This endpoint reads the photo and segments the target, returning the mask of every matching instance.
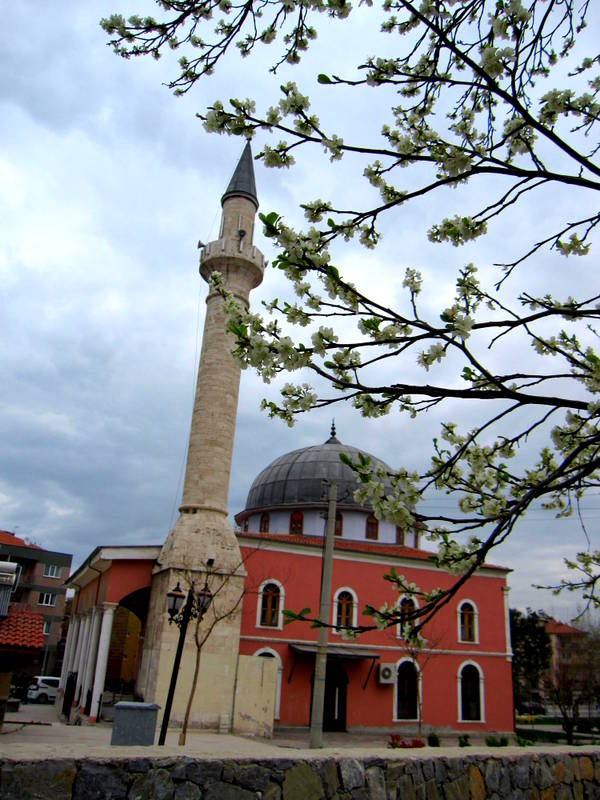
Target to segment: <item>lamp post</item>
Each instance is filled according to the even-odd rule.
[[[196,593],[193,582],[186,596],[178,582],[175,588],[167,593],[167,602],[169,617],[169,624],[175,623],[180,630],[178,643],[168,692],[158,741],[158,745],[164,745],[166,737],[170,716],[188,625],[191,619],[202,619],[211,604],[213,597],[208,585],[208,573],[203,588]]]

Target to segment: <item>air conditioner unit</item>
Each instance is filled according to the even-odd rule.
[[[380,684],[392,684],[395,682],[396,674],[396,669],[394,663],[380,663],[378,670],[378,680]]]

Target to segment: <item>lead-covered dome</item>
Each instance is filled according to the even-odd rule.
[[[353,496],[358,486],[357,477],[353,470],[340,460],[340,454],[344,453],[354,461],[358,461],[359,452],[369,456],[364,450],[342,443],[336,438],[334,428],[331,437],[323,444],[298,449],[285,454],[276,459],[264,469],[255,479],[248,494],[245,511],[293,507],[327,507],[327,493],[323,486],[324,480],[337,482],[338,490],[338,508],[364,508],[355,501]],[[371,466],[382,466],[385,470],[390,471],[389,467],[379,459],[371,455]]]

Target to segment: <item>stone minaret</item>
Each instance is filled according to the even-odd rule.
[[[227,519],[227,502],[241,370],[231,355],[233,337],[226,333],[221,297],[209,288],[195,399],[192,417],[182,501],[177,519],[164,544],[154,574],[139,687],[147,700],[162,703],[166,695],[178,632],[174,625],[169,626],[166,608],[166,593],[178,582],[195,580],[198,589],[203,582],[207,559],[213,559],[213,590],[225,581],[214,602],[217,612],[233,606],[243,589],[244,571],[237,540]],[[261,284],[264,266],[263,254],[253,245],[254,222],[258,206],[251,151],[248,142],[222,200],[222,220],[218,239],[202,247],[200,258],[200,273],[207,282],[214,271],[221,273],[225,286],[243,303],[248,304],[250,290]],[[227,727],[227,714],[230,714],[239,642],[241,607],[240,602],[236,611],[217,624],[202,650],[202,671],[197,700],[198,713],[191,718],[202,725]],[[189,634],[170,720],[181,719],[195,649]]]

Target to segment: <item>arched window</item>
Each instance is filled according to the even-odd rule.
[[[333,612],[333,624],[336,626],[334,632],[338,633],[342,630],[356,625],[357,617],[357,597],[354,591],[346,586],[337,590],[334,597]]]
[[[409,597],[403,597],[399,603],[400,619],[398,626],[397,635],[401,638],[403,638],[404,626],[411,621],[411,619],[417,607],[414,599]]]
[[[303,535],[303,512],[295,510],[290,515],[290,520],[289,533],[292,535]]]
[[[338,595],[337,602],[336,626],[341,629],[351,627],[352,624],[354,603],[352,595],[348,591],[343,591]]]
[[[341,537],[343,534],[343,517],[341,512],[337,511],[336,514],[334,534]]]
[[[404,545],[405,543],[405,534],[404,529],[401,528],[397,526],[396,529],[396,543],[400,545]]]
[[[264,583],[259,591],[259,604],[258,625],[262,627],[272,627],[281,628],[283,594],[281,586],[272,580]]]
[[[478,643],[478,638],[477,611],[475,605],[470,601],[463,601],[459,606],[458,611],[459,641],[466,643]]]
[[[264,533],[269,532],[270,520],[270,516],[268,512],[263,512],[260,517],[259,532]]]
[[[369,514],[366,520],[366,524],[365,535],[366,539],[373,540],[377,540],[379,531],[379,523],[377,519],[373,514]]]
[[[270,648],[265,648],[256,652],[254,655],[259,657],[276,659],[277,667],[277,674],[275,695],[274,719],[280,719],[280,710],[281,692],[282,674],[283,668],[281,659],[278,653],[274,650]]]
[[[467,663],[460,668],[459,675],[459,699],[460,721],[483,721],[482,706],[483,706],[482,697],[482,677],[479,669],[474,663]]]
[[[419,681],[419,676],[414,662],[410,660],[404,660],[399,663],[397,670],[396,691],[396,702],[395,704],[396,720],[415,720],[419,718],[419,705],[418,701]]]

